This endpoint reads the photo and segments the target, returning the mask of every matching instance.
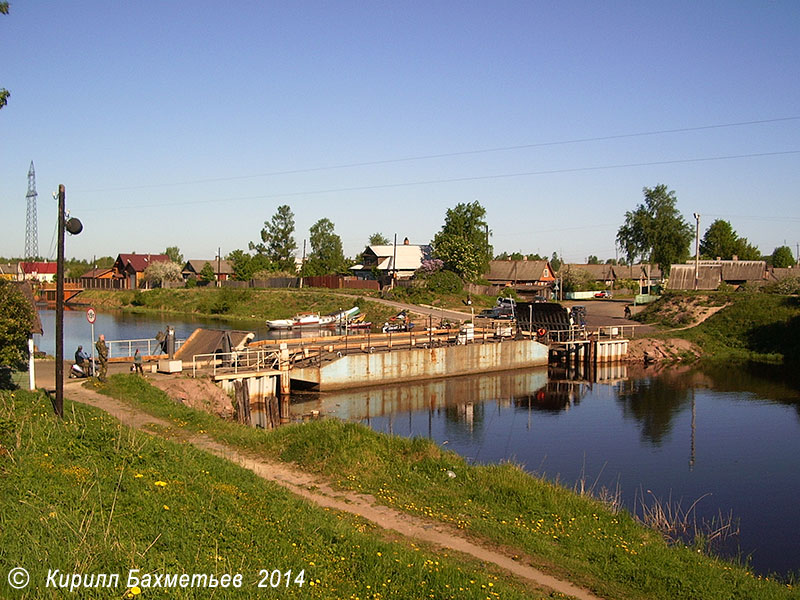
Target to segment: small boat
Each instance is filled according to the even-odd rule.
[[[267,320],[266,324],[269,329],[280,330],[291,329],[294,322],[294,319],[276,319],[272,320]]]
[[[382,333],[397,332],[407,332],[412,330],[414,326],[414,322],[399,322],[393,323],[389,322],[385,322],[382,328]]]
[[[356,316],[347,323],[347,329],[370,329],[372,326],[372,322],[365,321],[365,316],[363,313]]]
[[[403,310],[388,321],[383,324],[382,331],[383,333],[396,332],[405,332],[410,331],[415,325],[408,318],[405,310]]]
[[[314,328],[333,327],[338,324],[345,323],[347,319],[357,314],[360,310],[357,306],[347,310],[335,312],[328,315],[322,315],[313,312],[297,314],[290,319],[283,319],[267,320],[266,324],[271,329],[279,330],[305,328]]]

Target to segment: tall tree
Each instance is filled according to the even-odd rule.
[[[552,269],[557,272],[560,271],[563,262],[556,252],[553,252],[549,262]]]
[[[293,235],[295,230],[294,214],[288,205],[280,205],[269,222],[265,222],[260,234],[262,243],[258,244],[250,243],[249,248],[267,257],[274,265],[276,269],[294,272],[296,267],[294,254],[297,249],[297,245]]]
[[[625,223],[618,229],[617,242],[632,264],[638,259],[658,264],[663,273],[668,273],[671,264],[683,262],[689,257],[689,246],[694,236],[693,228],[685,220],[676,207],[677,198],[675,193],[662,184],[652,188],[643,188],[645,201],[634,210],[625,213]]]
[[[4,88],[0,88],[0,108],[4,107],[7,103],[7,100],[10,95],[10,92]],[[9,14],[9,1],[0,1],[0,14]]]
[[[493,249],[488,242],[488,226],[486,222],[486,210],[478,201],[466,204],[460,203],[454,208],[447,210],[444,224],[432,241],[435,256],[443,261],[446,269],[453,271],[466,280],[474,280],[488,271],[488,263],[492,256]]]
[[[709,226],[700,242],[700,253],[704,258],[713,259],[717,257],[728,260],[736,256],[742,260],[760,260],[761,254],[757,247],[750,245],[746,238],[739,237],[728,221],[717,219]]]
[[[303,270],[304,275],[322,275],[343,272],[346,267],[346,261],[343,252],[341,239],[335,232],[335,227],[333,222],[326,218],[322,218],[310,227],[309,234],[310,252]]]
[[[227,255],[226,259],[231,263],[233,271],[233,278],[238,281],[248,281],[253,278],[254,274],[259,271],[272,270],[272,264],[266,256],[261,254],[257,254],[253,256],[241,249],[236,249]]]
[[[784,268],[796,265],[795,264],[795,260],[792,252],[789,247],[785,245],[774,249],[772,256],[772,266],[778,268]]]
[[[388,245],[391,243],[389,239],[381,233],[374,233],[369,237],[368,246],[379,245]]]
[[[180,251],[178,246],[173,246],[171,247],[167,247],[164,252],[169,258],[173,262],[178,264],[182,266],[185,264],[183,255]]]

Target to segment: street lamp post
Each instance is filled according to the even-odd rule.
[[[694,289],[697,290],[699,286],[699,237],[700,217],[700,213],[693,213],[693,215],[696,220],[696,242],[695,265],[695,278]]]
[[[65,186],[60,184],[57,192],[58,208],[58,224],[57,275],[56,300],[56,356],[55,377],[56,393],[54,403],[54,411],[58,416],[63,418],[63,371],[64,364],[63,331],[64,289],[64,246],[65,230],[74,235],[79,234],[82,230],[82,223],[76,217],[66,220],[65,197]]]

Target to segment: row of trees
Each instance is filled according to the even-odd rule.
[[[618,229],[617,244],[625,252],[627,259],[631,264],[637,261],[656,263],[663,272],[668,273],[670,264],[683,263],[693,254],[690,249],[695,233],[694,229],[678,211],[676,194],[664,185],[658,185],[653,188],[644,187],[644,202],[633,211],[626,212],[624,224]],[[704,259],[720,259],[760,260],[764,258],[758,248],[736,233],[729,222],[718,219],[713,222],[706,231],[700,243],[700,256]],[[786,246],[777,247],[768,261],[775,267],[787,267],[795,264],[791,249]]]
[[[671,264],[684,262],[693,254],[690,250],[695,233],[692,225],[686,221],[677,209],[677,195],[663,184],[644,189],[644,201],[633,210],[626,212],[624,224],[618,230],[616,240],[624,255],[624,259],[608,259],[606,263],[614,264],[655,263],[667,274]],[[462,203],[446,211],[444,223],[432,240],[433,255],[442,270],[451,271],[467,282],[478,280],[486,273],[493,254],[485,207],[476,202]],[[288,205],[279,206],[271,220],[264,223],[259,243],[249,243],[249,252],[237,249],[229,255],[237,279],[248,279],[259,273],[281,272],[294,274],[297,246],[294,236],[295,226],[294,215]],[[305,276],[339,273],[345,273],[354,261],[344,258],[341,239],[335,232],[334,223],[324,217],[316,222],[309,230],[310,251],[303,264],[301,274]],[[735,256],[742,260],[762,259],[759,249],[736,233],[728,221],[716,220],[707,229],[700,245],[701,257],[730,259]],[[771,261],[774,266],[788,266],[795,263],[790,248],[782,247],[774,251]],[[539,254],[504,253],[496,258],[544,260]],[[369,245],[389,245],[389,241],[381,232],[369,236]],[[559,270],[562,262],[555,251],[549,259],[553,268]],[[601,263],[597,256],[589,256],[588,263]]]

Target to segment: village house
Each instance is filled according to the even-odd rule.
[[[165,254],[146,254],[128,253],[126,254],[119,254],[112,267],[113,274],[113,278],[124,281],[123,287],[127,289],[137,289],[143,285],[143,275],[148,266],[156,262],[169,262],[170,258]]]
[[[630,280],[638,283],[641,291],[649,290],[651,286],[656,286],[662,284],[662,273],[658,266],[645,263],[640,263],[632,265],[613,265],[614,286],[617,287],[617,282],[624,280]]]
[[[769,276],[765,261],[743,261],[735,260],[700,260],[697,266],[697,283],[695,287],[695,272],[696,266],[694,261],[683,264],[677,264],[671,265],[667,288],[671,290],[717,290],[722,283],[736,288],[745,284],[759,284],[767,281]]]
[[[606,288],[612,288],[615,281],[614,267],[610,264],[586,264],[572,263],[570,264],[563,264],[559,272],[560,277],[565,278],[572,276],[594,282]]]
[[[57,262],[23,262],[18,263],[18,274],[17,279],[20,281],[37,281],[41,283],[54,283],[57,273]]]
[[[485,278],[494,286],[513,287],[518,293],[539,295],[547,297],[551,295],[554,284],[556,280],[556,276],[548,260],[495,260],[489,261],[489,271]]]
[[[350,271],[361,279],[373,279],[394,278],[399,280],[410,279],[422,265],[423,261],[430,259],[432,250],[431,245],[412,245],[406,237],[402,245],[369,245],[362,254],[362,263],[351,267]]]
[[[222,259],[218,261],[217,259],[193,259],[187,261],[182,270],[183,279],[187,280],[192,277],[199,278],[202,271],[206,264],[210,264],[213,270],[216,281],[225,281],[233,277],[233,266],[229,261]]]

